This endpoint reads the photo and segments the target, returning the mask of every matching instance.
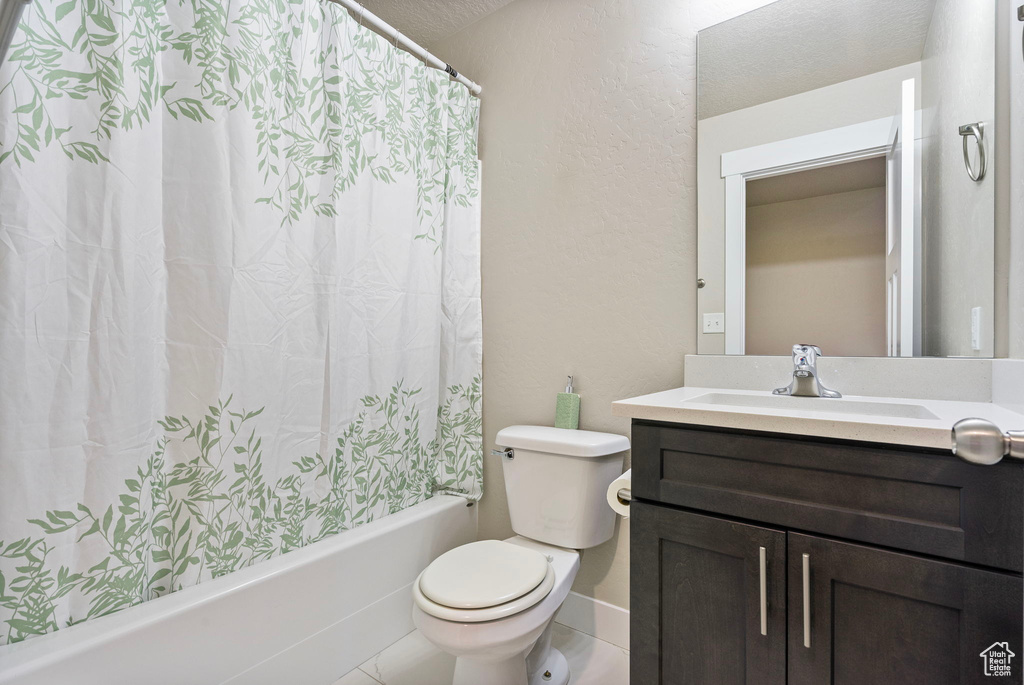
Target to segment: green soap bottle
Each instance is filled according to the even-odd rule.
[[[573,380],[572,376],[568,376],[567,384],[564,392],[557,395],[556,406],[555,427],[569,429],[579,429],[580,395],[573,392]]]

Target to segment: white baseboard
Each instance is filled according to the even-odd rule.
[[[556,622],[623,648],[629,651],[629,628],[630,612],[620,607],[574,592],[570,592],[556,616]]]

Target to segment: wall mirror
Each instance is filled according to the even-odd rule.
[[[834,356],[995,356],[999,311],[995,188],[997,175],[996,4],[989,0],[780,0],[700,32],[698,42],[698,351],[704,353],[788,355],[794,342],[813,343]]]

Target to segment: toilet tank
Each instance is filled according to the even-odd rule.
[[[512,449],[512,455],[502,457],[504,479],[512,527],[518,535],[552,545],[577,549],[593,547],[610,539],[614,531],[615,514],[606,502],[607,487],[622,473],[624,456],[630,445],[626,437],[615,434],[540,426],[520,426],[509,426],[498,432],[496,441],[499,446]]]

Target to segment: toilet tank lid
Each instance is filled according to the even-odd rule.
[[[541,426],[516,425],[507,427],[498,432],[496,439],[498,445],[515,449],[522,449],[576,457],[596,457],[620,453],[630,449],[629,439],[622,435],[599,432]]]

